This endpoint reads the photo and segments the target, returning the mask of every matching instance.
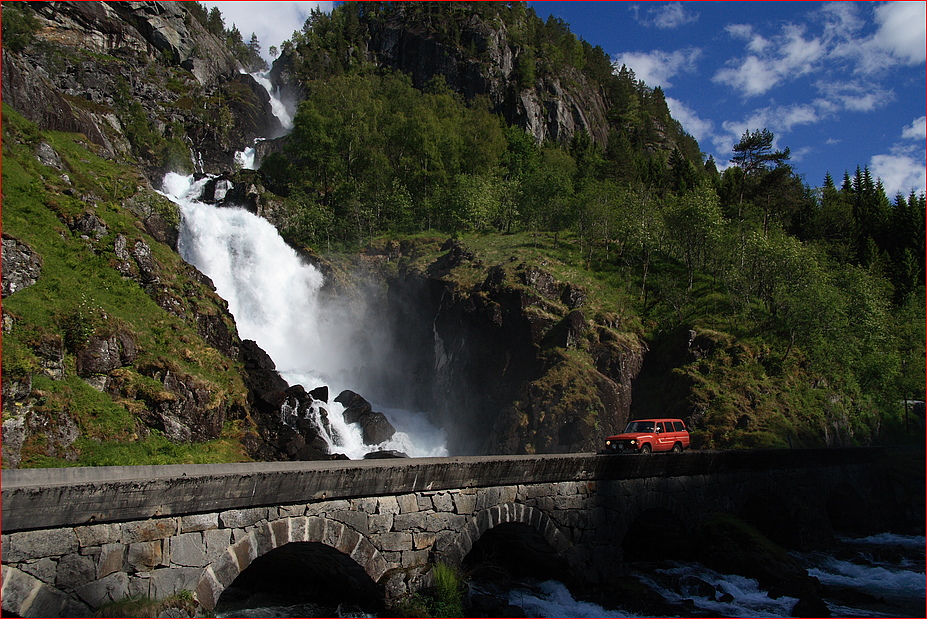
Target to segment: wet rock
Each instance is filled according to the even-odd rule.
[[[820,597],[814,596],[812,597],[805,597],[799,600],[792,608],[790,612],[790,617],[813,617],[824,618],[832,616],[830,609]]]
[[[329,396],[329,388],[326,386],[320,386],[309,391],[308,394],[311,397],[316,400],[327,403]]]
[[[3,233],[2,238],[2,299],[18,291],[35,284],[41,274],[42,264],[41,258],[26,243]]]
[[[346,389],[335,398],[335,402],[342,404],[345,408],[343,418],[346,423],[360,423],[364,443],[368,445],[377,445],[392,437],[396,430],[383,413],[373,411],[370,403],[357,393]]]
[[[379,412],[372,412],[361,417],[360,422],[363,440],[366,445],[377,445],[391,438],[396,432],[395,427],[389,422],[384,414]]]
[[[718,572],[736,574],[755,579],[769,591],[770,597],[787,596],[811,600],[820,597],[820,584],[818,580],[810,576],[798,560],[776,545],[751,526],[731,516],[719,514],[702,521],[696,538],[697,542],[698,560]]]
[[[372,409],[370,403],[358,394],[350,390],[344,390],[336,397],[334,401],[343,405],[345,409],[343,416],[346,423],[357,423],[362,417],[371,413]]]

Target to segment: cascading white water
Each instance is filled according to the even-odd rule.
[[[319,300],[319,291],[325,281],[321,272],[301,259],[268,221],[240,208],[220,208],[200,202],[198,198],[208,178],[194,181],[194,177],[168,173],[163,181],[163,193],[181,207],[182,221],[178,249],[183,259],[211,278],[219,295],[226,300],[243,339],[252,339],[270,355],[283,378],[291,385],[300,384],[308,390],[327,384],[334,396],[345,387],[336,383],[348,374],[356,355],[350,348],[349,337],[340,331],[341,316],[326,316]],[[342,416],[344,409],[339,403],[317,403],[316,409],[327,408],[332,433],[322,432],[332,453],[343,453],[352,458],[362,458],[365,453],[377,450],[398,450],[414,457],[447,455],[445,434],[419,414],[394,410],[384,412],[397,431],[391,439],[377,446],[364,445],[359,425],[345,423]]]
[[[253,79],[264,88],[270,98],[271,110],[273,115],[277,118],[285,132],[289,132],[293,126],[293,116],[287,106],[280,100],[272,83],[265,72],[254,72],[250,74]],[[254,145],[235,153],[235,162],[241,169],[256,169],[256,144],[266,138],[257,138]]]
[[[284,129],[288,132],[293,126],[293,118],[286,106],[277,96],[274,87],[266,73],[262,72],[251,73],[251,75],[267,92],[269,96],[273,114],[277,117]]]

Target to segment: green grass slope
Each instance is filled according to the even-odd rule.
[[[223,320],[224,304],[167,245],[154,241],[135,212],[159,212],[163,220],[176,225],[180,218],[175,206],[150,189],[136,170],[105,159],[79,134],[43,133],[5,105],[3,109],[3,233],[28,245],[42,260],[41,274],[36,283],[3,300],[3,345],[4,423],[21,429],[21,445],[14,445],[8,436],[4,451],[4,467],[15,457],[23,467],[50,466],[150,464],[239,461],[248,459],[240,441],[250,424],[246,414],[246,392],[240,374],[240,363],[208,344],[196,329],[196,316],[211,315]],[[203,410],[222,416],[221,431],[209,441],[169,441],[163,430],[144,421],[149,410],[182,397],[165,377],[170,374],[186,384],[195,384],[209,394]],[[137,351],[133,362],[108,372],[106,391],[101,391],[76,374],[76,355],[90,339],[117,333],[129,336]],[[159,283],[145,288],[135,278],[121,274],[114,244],[118,235],[147,244],[156,263]],[[61,159],[61,169],[42,164],[34,154],[42,141],[51,146]],[[105,223],[105,228],[91,235],[67,225],[92,215]],[[26,385],[19,397],[8,397],[11,386]],[[63,373],[49,369],[63,364]]]

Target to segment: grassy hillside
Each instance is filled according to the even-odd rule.
[[[23,466],[100,465],[188,462],[235,461],[247,459],[239,439],[249,424],[243,416],[246,395],[238,361],[224,355],[197,334],[195,314],[224,315],[224,304],[167,245],[157,242],[146,230],[138,213],[156,212],[175,225],[180,219],[174,205],[150,189],[135,169],[101,158],[80,134],[44,133],[4,105],[3,114],[3,234],[26,243],[41,258],[42,268],[37,283],[4,299],[3,368],[4,396],[16,381],[31,382],[31,394],[4,405],[4,423],[16,416],[26,429],[20,455]],[[221,435],[204,442],[172,442],[158,429],[141,420],[151,407],[182,398],[164,379],[168,373],[209,392],[208,410],[225,411]],[[77,376],[77,355],[93,337],[126,334],[138,350],[133,362],[109,372],[105,392],[91,386],[94,376]],[[134,277],[121,274],[114,244],[120,234],[132,245],[141,240],[150,248],[160,282],[145,289]],[[43,142],[60,157],[61,169],[42,164],[34,153]],[[102,226],[89,233],[77,223],[92,215]],[[164,310],[167,297],[177,304],[174,313]],[[15,445],[4,445],[5,465]],[[62,373],[51,370],[63,364]]]

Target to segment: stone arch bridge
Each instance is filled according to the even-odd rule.
[[[2,608],[6,616],[81,616],[106,603],[137,595],[157,599],[188,590],[205,609],[213,610],[228,587],[267,569],[272,579],[294,570],[337,579],[357,593],[366,592],[387,604],[430,584],[430,569],[439,562],[459,567],[481,538],[499,527],[544,548],[580,580],[595,583],[619,568],[627,548],[627,533],[656,514],[672,517],[677,526],[690,530],[705,516],[718,511],[751,516],[759,527],[792,531],[800,540],[830,534],[849,504],[857,511],[880,504],[877,471],[884,449],[856,449],[708,452],[644,456],[561,455],[473,457],[345,461],[5,470],[2,476]]]

